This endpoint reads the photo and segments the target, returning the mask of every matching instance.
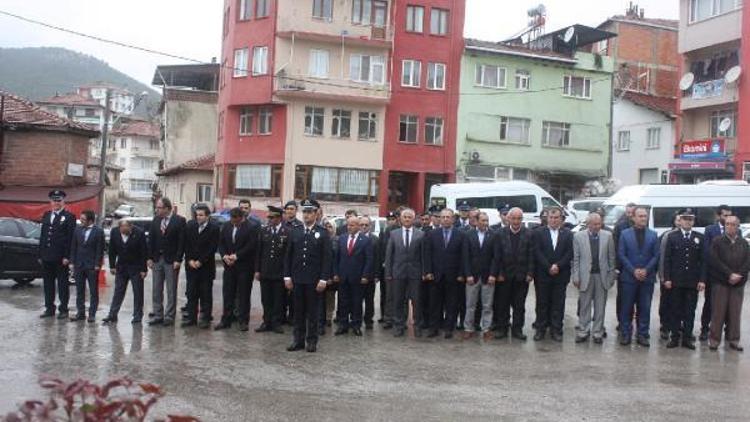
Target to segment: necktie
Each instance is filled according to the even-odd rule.
[[[235,226],[233,227],[232,236],[232,242],[235,243],[236,243],[236,239],[237,227]]]
[[[408,248],[410,244],[410,239],[409,237],[410,233],[410,229],[406,229],[405,238],[405,246],[408,250]]]
[[[198,232],[200,234],[201,234],[205,227],[205,225],[199,225]]]
[[[162,218],[160,226],[162,235],[165,234],[167,225],[168,223],[168,218]]]
[[[348,254],[350,256],[352,256],[353,252],[355,239],[355,235],[351,235],[349,240],[347,248]]]
[[[91,229],[90,227],[89,227],[85,229],[84,240],[84,242],[87,242],[90,235]]]
[[[447,229],[443,231],[444,235],[444,247],[447,248],[450,240],[450,233]]]

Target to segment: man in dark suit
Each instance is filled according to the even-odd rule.
[[[327,280],[331,279],[332,257],[332,248],[330,236],[326,229],[316,223],[317,215],[320,205],[316,200],[307,199],[302,202],[303,220],[303,225],[295,227],[291,233],[285,259],[284,272],[284,279],[285,287],[293,293],[295,313],[294,318],[294,331],[293,340],[287,351],[298,351],[306,348],[307,352],[314,353],[317,349],[320,294],[327,288]]]
[[[380,238],[372,233],[371,229],[372,221],[368,216],[358,217],[361,236],[367,237],[370,241],[370,247],[372,250],[372,262],[370,276],[368,282],[364,287],[364,295],[363,299],[364,305],[364,316],[363,314],[365,328],[369,330],[373,328],[375,311],[375,300],[374,302],[376,284],[381,282],[383,263],[380,246]]]
[[[693,210],[689,208],[679,211],[679,229],[671,232],[667,235],[663,261],[663,280],[664,288],[670,291],[669,308],[667,312],[669,322],[670,340],[666,348],[674,348],[680,345],[681,339],[681,346],[695,351],[693,328],[698,297],[698,292],[705,289],[707,273],[704,257],[704,236],[692,230],[695,219]]]
[[[362,336],[361,330],[363,309],[363,301],[365,288],[372,278],[373,250],[370,238],[360,232],[359,216],[353,215],[346,220],[347,233],[338,237],[338,254],[335,254],[333,269],[334,281],[339,284],[338,297],[338,310],[337,315],[339,327],[334,334],[339,335],[346,334],[351,328],[355,336]]]
[[[90,210],[84,210],[80,216],[81,226],[76,228],[70,247],[70,269],[73,273],[76,283],[76,302],[77,312],[75,317],[71,318],[71,321],[81,321],[85,319],[85,292],[88,283],[90,298],[88,322],[94,323],[99,300],[98,291],[98,274],[102,264],[104,249],[104,231],[95,225],[95,213]]]
[[[716,210],[717,220],[714,224],[707,226],[704,231],[705,240],[704,245],[704,260],[707,266],[706,270],[709,275],[711,271],[710,268],[711,262],[710,258],[711,244],[714,240],[724,235],[725,231],[725,223],[727,218],[733,215],[732,209],[726,205],[719,205]],[[699,337],[699,341],[708,341],[710,330],[710,324],[712,317],[712,283],[707,283],[704,292],[704,302],[701,314],[701,329]]]
[[[259,280],[261,289],[261,300],[263,307],[263,323],[254,332],[268,332],[273,331],[282,335],[284,331],[282,327],[283,299],[285,292],[283,280],[284,264],[291,229],[282,222],[283,209],[268,205],[268,224],[260,230],[260,236],[256,256],[255,279]]]
[[[144,291],[144,279],[147,273],[148,246],[144,232],[139,227],[134,227],[130,221],[124,219],[119,221],[118,227],[112,228],[110,237],[109,250],[109,259],[110,271],[115,277],[115,288],[108,316],[103,321],[104,325],[117,323],[118,314],[126,293],[128,282],[132,284],[134,306],[132,324],[141,324],[143,313]]]
[[[637,343],[644,347],[650,347],[650,312],[660,252],[660,246],[657,233],[648,228],[648,211],[643,207],[635,207],[632,227],[623,231],[620,237],[618,251],[619,261],[622,267],[621,280],[622,291],[620,295],[621,304],[619,317],[620,331],[620,344],[624,346],[630,345],[632,338],[632,318],[634,305],[636,307],[638,320],[638,332]]]
[[[53,317],[56,309],[55,302],[55,291],[57,287],[59,300],[58,319],[68,319],[69,288],[68,271],[71,244],[76,225],[75,216],[64,208],[66,195],[64,191],[54,190],[49,193],[51,209],[43,214],[39,248],[39,259],[43,268],[43,276],[45,307],[45,312],[39,316],[43,318]]]
[[[395,211],[391,211],[386,216],[386,226],[380,234],[378,245],[383,264],[380,273],[380,307],[381,317],[378,322],[383,324],[383,328],[387,330],[393,328],[392,302],[388,292],[389,283],[385,280],[385,261],[387,249],[390,237],[390,231],[400,228],[400,215]]]
[[[245,219],[245,215],[240,208],[233,208],[230,212],[230,221],[224,224],[221,231],[218,249],[224,266],[222,292],[223,296],[223,313],[220,323],[215,326],[215,331],[229,328],[234,320],[238,320],[238,330],[243,331],[248,331],[251,294],[258,240],[260,227],[250,220]]]
[[[512,208],[508,214],[509,226],[501,229],[498,233],[495,245],[495,258],[491,272],[496,278],[494,301],[497,318],[495,339],[504,339],[508,337],[508,331],[510,327],[513,338],[524,341],[528,338],[523,331],[525,320],[525,305],[529,284],[533,282],[534,262],[532,232],[522,225],[523,211],[519,208]],[[511,326],[510,312],[512,307],[513,314]]]
[[[428,299],[427,306],[429,310],[428,337],[437,337],[439,326],[443,321],[444,335],[446,339],[452,338],[456,325],[461,301],[465,300],[465,294],[460,294],[464,291],[463,250],[465,235],[467,228],[454,226],[454,211],[445,208],[441,213],[441,227],[426,233],[424,247],[426,281],[428,285]],[[443,309],[445,309],[445,319],[443,320]]]
[[[570,280],[571,264],[573,256],[573,234],[567,229],[562,227],[563,215],[561,208],[553,207],[547,210],[547,226],[534,232],[535,266],[535,281],[537,325],[534,340],[538,341],[543,340],[549,328],[551,338],[555,341],[561,342],[565,307],[566,289]]]
[[[162,196],[156,203],[156,214],[152,221],[149,232],[149,256],[148,265],[152,270],[152,304],[154,317],[148,323],[152,326],[159,325],[170,326],[174,324],[176,313],[177,287],[178,272],[180,268],[184,253],[184,238],[186,222],[185,218],[173,212],[172,202],[167,198]],[[164,294],[165,286],[167,293],[167,303],[165,309],[164,302]]]
[[[490,329],[493,318],[494,293],[496,278],[491,272],[495,249],[494,245],[496,233],[489,229],[489,216],[481,211],[478,216],[478,223],[476,228],[469,231],[466,236],[463,247],[463,271],[466,276],[466,298],[465,329],[464,339],[470,338],[474,335],[477,303],[481,297],[481,319],[480,326],[484,339],[488,340],[491,333]]]
[[[195,218],[186,224],[184,237],[185,241],[185,255],[188,303],[187,304],[187,312],[188,318],[182,323],[183,327],[193,326],[197,324],[201,329],[209,329],[212,312],[213,293],[213,284],[216,272],[215,255],[218,247],[219,237],[219,227],[214,223],[210,221],[210,209],[204,204],[200,204],[195,207]],[[200,321],[198,321],[198,309],[200,305]]]

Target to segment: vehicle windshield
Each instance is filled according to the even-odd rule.
[[[613,227],[625,212],[625,205],[607,205],[603,207],[605,212],[604,224],[607,226]]]
[[[518,195],[516,196],[492,196],[484,197],[462,198],[457,198],[456,203],[466,201],[474,207],[485,209],[496,209],[507,205],[511,208],[517,207],[522,209],[526,213],[536,213],[538,209],[536,197],[533,195]],[[548,204],[557,206],[556,202],[550,198],[542,198],[545,207]]]
[[[39,239],[41,232],[41,225],[29,221],[23,220],[16,220],[21,226],[24,231],[26,237],[33,239]]]

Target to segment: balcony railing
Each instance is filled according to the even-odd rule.
[[[723,78],[719,79],[694,83],[691,89],[683,91],[683,96],[681,102],[681,109],[685,110],[702,107],[706,107],[735,102],[738,100],[738,92],[736,84],[727,84]]]
[[[279,96],[301,97],[327,99],[347,99],[353,101],[358,101],[378,103],[387,103],[390,98],[390,87],[389,83],[381,84],[362,83],[344,79],[331,78],[319,79],[304,75],[298,75],[278,74],[275,80],[275,93]]]

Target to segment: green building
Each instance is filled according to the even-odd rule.
[[[576,24],[575,30],[567,29],[542,36],[528,45],[514,42],[498,43],[467,39],[462,61],[457,143],[457,180],[466,182],[485,181],[526,180],[539,184],[563,202],[580,194],[586,182],[608,177],[609,160],[613,63],[611,58],[593,53],[598,43],[615,35]]]

